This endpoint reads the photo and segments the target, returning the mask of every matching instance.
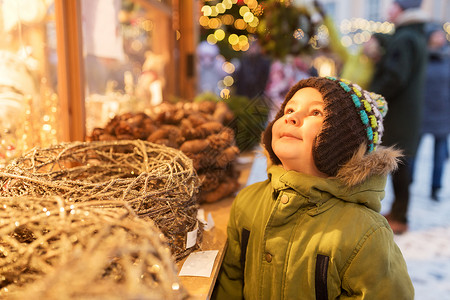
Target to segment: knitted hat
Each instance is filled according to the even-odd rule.
[[[422,1],[420,0],[395,0],[395,2],[397,2],[403,10],[409,9],[412,8],[420,8]]]
[[[330,176],[336,176],[338,169],[348,161],[363,143],[367,144],[367,153],[373,152],[380,143],[383,132],[383,118],[387,111],[387,103],[381,95],[366,91],[346,80],[332,77],[312,77],[300,81],[290,89],[274,120],[267,127],[262,136],[262,142],[274,165],[282,163],[272,150],[272,129],[274,122],[284,115],[284,110],[287,103],[297,91],[303,88],[310,87],[317,89],[321,93],[324,103],[324,119],[321,131],[317,135],[313,144],[313,158],[318,170]]]

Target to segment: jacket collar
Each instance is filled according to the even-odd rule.
[[[300,173],[295,171],[286,171],[281,165],[272,165],[268,170],[268,175],[275,193],[279,192],[286,189],[292,189],[300,195],[308,199],[310,203],[314,204],[320,209],[315,211],[318,213],[330,205],[324,205],[332,198],[336,198],[342,201],[361,204],[365,205],[371,209],[379,212],[381,209],[381,202],[385,194],[384,190],[386,182],[387,176],[375,175],[370,178],[365,182],[355,186],[349,187],[344,185],[342,181],[336,178],[322,178]],[[323,209],[320,210],[321,205]]]

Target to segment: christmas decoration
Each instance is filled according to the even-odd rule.
[[[237,173],[233,165],[239,151],[235,144],[234,134],[232,129],[224,125],[231,122],[233,116],[226,104],[222,102],[203,101],[198,103],[186,103],[180,102],[176,104],[164,103],[153,108],[149,115],[142,113],[126,113],[115,116],[104,128],[95,128],[89,138],[93,141],[135,139],[146,140],[153,143],[160,144],[180,150],[193,161],[193,165],[200,179],[201,185],[199,196],[200,202],[215,202],[235,192],[239,187]]]
[[[193,251],[195,247],[186,247],[186,237],[189,232],[197,232],[197,242],[201,241],[202,228],[197,228],[198,193],[199,181],[190,159],[179,150],[139,140],[124,140],[120,141],[84,142],[64,143],[41,149],[35,148],[16,159],[0,171],[0,184],[2,196],[57,196],[75,202],[100,202],[115,199],[121,200],[131,207],[139,217],[153,220],[158,227],[166,236],[175,259],[181,259]]]
[[[260,43],[265,53],[275,58],[282,59],[289,55],[298,55],[304,53],[310,52],[315,42],[319,19],[311,1],[297,1],[267,0],[262,2],[263,14],[258,18],[260,19],[256,34]]]
[[[316,32],[320,22],[320,16],[314,6],[312,1],[272,0],[227,0],[217,1],[204,1],[204,5],[201,9],[202,15],[199,20],[202,30],[202,38],[210,43],[219,45],[222,54],[227,58],[238,56],[238,52],[248,50],[251,40],[258,39],[262,46],[265,53],[276,58],[284,58],[287,54],[295,55],[310,51],[317,42]]]
[[[201,39],[207,41],[211,44],[216,44],[220,47],[221,53],[228,59],[237,56],[236,54],[241,51],[247,51],[249,48],[249,35],[256,33],[256,30],[259,23],[259,17],[262,13],[261,1],[253,0],[223,0],[221,1],[216,0],[212,1],[204,1],[204,5],[201,9],[202,15],[198,21],[202,27],[202,35]]]
[[[184,299],[187,295],[177,277],[176,267],[167,246],[167,241],[152,221],[143,221],[135,215],[125,202],[118,200],[95,202],[74,202],[57,197],[12,197],[0,199],[0,298],[17,299],[166,299]]]

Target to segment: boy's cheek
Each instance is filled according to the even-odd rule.
[[[272,140],[276,137],[280,136],[279,135],[280,129],[281,124],[280,123],[282,119],[283,118],[281,118],[277,120],[274,124],[272,128]]]

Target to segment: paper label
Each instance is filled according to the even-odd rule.
[[[212,214],[209,212],[207,216],[207,220],[205,220],[205,213],[203,209],[199,209],[197,213],[197,217],[198,221],[202,223],[204,225],[203,229],[206,231],[208,231],[212,229],[215,225],[215,223],[213,219]]]
[[[197,219],[204,225],[206,225],[205,214],[204,209],[200,208],[199,210],[198,208],[197,215]]]
[[[212,229],[215,225],[215,222],[214,221],[211,213],[208,213],[207,218],[207,223],[205,227],[205,230],[208,231]]]
[[[188,249],[196,245],[197,239],[197,234],[198,228],[196,225],[196,228],[194,230],[187,233],[186,245],[186,249]]]
[[[194,252],[190,254],[184,263],[179,273],[179,276],[191,276],[206,277],[210,277],[211,275],[215,260],[219,250],[210,250],[208,251],[204,251]]]

